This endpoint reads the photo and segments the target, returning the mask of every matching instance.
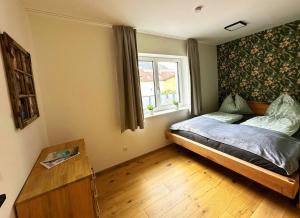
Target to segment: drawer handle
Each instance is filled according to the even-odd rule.
[[[93,192],[94,198],[98,198],[99,196],[98,190],[96,185],[95,182],[96,181],[91,181],[91,184]]]
[[[95,169],[91,168],[92,174],[92,179],[95,180],[96,179],[96,175],[94,170]]]
[[[97,198],[94,198],[95,205],[96,215],[98,218],[100,218],[100,209],[99,204]]]

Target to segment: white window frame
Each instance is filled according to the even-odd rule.
[[[159,77],[158,66],[158,62],[176,62],[177,64],[177,75],[175,75],[179,78],[176,78],[178,82],[177,86],[179,99],[178,100],[179,104],[179,108],[183,106],[183,80],[182,82],[183,77],[182,73],[183,71],[182,67],[183,67],[182,59],[180,57],[174,56],[161,56],[163,55],[155,56],[151,55],[139,54],[138,61],[149,61],[153,62],[154,92],[156,105],[154,109],[154,112],[156,112],[173,109],[176,107],[172,104],[168,105],[161,105],[160,102],[160,96]]]

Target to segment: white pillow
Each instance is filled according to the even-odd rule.
[[[235,104],[237,108],[237,113],[242,114],[254,114],[252,110],[250,108],[247,102],[247,101],[237,94],[235,96]]]
[[[237,109],[236,108],[235,103],[231,94],[227,96],[223,101],[219,109],[219,112],[230,113],[236,113]]]
[[[253,114],[253,112],[248,105],[246,101],[242,97],[237,94],[236,93],[235,98],[234,100],[231,94],[227,96],[222,103],[220,108],[219,110],[220,112],[236,114]]]
[[[260,117],[255,117],[248,120],[240,124],[245,125],[252,126],[271,130],[280,132],[288,135],[291,136],[299,130],[300,124],[297,120],[288,118],[289,117],[284,117],[266,116],[258,116]]]
[[[282,94],[275,100],[274,100],[268,108],[266,112],[266,115],[270,116],[281,117],[289,117],[287,118],[298,120],[296,121],[300,122],[300,104],[290,96],[287,94]]]

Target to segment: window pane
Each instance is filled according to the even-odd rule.
[[[179,101],[178,79],[178,63],[176,62],[169,62],[165,61],[167,62],[158,62],[159,85],[160,89],[160,95],[159,97],[161,106],[172,105],[174,100]]]
[[[139,61],[139,66],[140,80],[142,97],[143,105],[145,112],[149,111],[146,109],[148,105],[153,105],[155,108],[156,104],[155,100],[154,81],[154,77],[153,62],[151,61]]]

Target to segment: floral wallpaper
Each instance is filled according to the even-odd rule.
[[[282,93],[288,93],[300,102],[300,19],[293,22],[267,30],[248,36],[223,44],[217,46],[218,56],[219,92],[220,102],[230,93],[234,94],[238,93],[247,100],[271,102],[275,99]]]

